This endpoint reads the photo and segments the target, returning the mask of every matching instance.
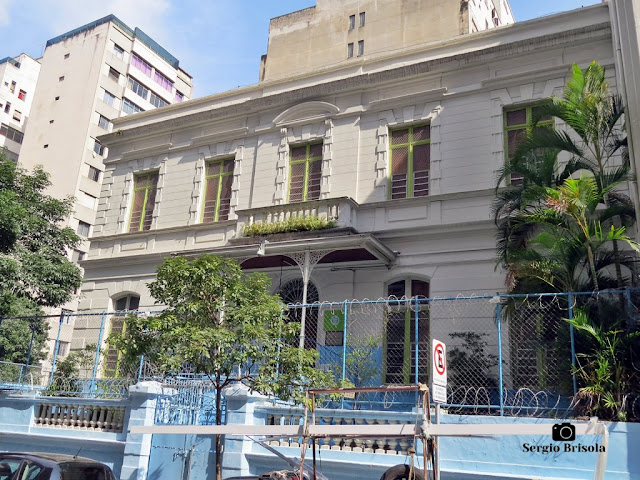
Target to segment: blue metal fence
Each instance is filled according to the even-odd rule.
[[[337,381],[357,386],[397,383],[431,383],[431,340],[436,339],[447,344],[448,374],[447,407],[451,413],[477,413],[503,415],[569,416],[574,411],[576,396],[581,384],[575,373],[581,353],[586,349],[586,338],[575,331],[566,319],[573,318],[577,309],[595,311],[600,315],[615,317],[628,330],[639,327],[639,288],[612,291],[507,295],[503,294],[424,298],[387,298],[375,300],[351,300],[287,306],[284,313],[292,321],[299,321],[305,309],[305,346],[318,351],[317,367],[332,373]],[[133,365],[120,362],[119,352],[109,345],[109,335],[123,329],[125,315],[153,314],[157,312],[80,312],[52,317],[0,319],[0,339],[22,328],[24,352],[17,352],[3,347],[7,342],[0,341],[0,389],[25,388],[39,390],[42,394],[111,397],[126,396],[128,385],[150,377],[171,383],[177,378],[163,379],[143,357]],[[178,391],[174,406],[167,404],[166,413],[171,422],[181,422],[185,414],[190,421],[206,421],[189,417],[194,412],[212,412],[201,382]],[[359,409],[406,409],[415,403],[408,395],[363,394],[352,398],[342,398],[336,407]],[[630,397],[631,409],[640,418],[640,401]],[[197,404],[184,403],[190,397]]]

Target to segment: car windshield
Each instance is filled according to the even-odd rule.
[[[68,463],[60,465],[61,471],[61,480],[112,480],[112,477],[108,473],[105,467],[99,465],[75,463]]]

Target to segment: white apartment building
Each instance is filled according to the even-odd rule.
[[[179,61],[138,28],[132,29],[112,14],[47,41],[45,52],[40,61],[42,66],[33,98],[33,112],[23,143],[19,162],[28,169],[40,164],[51,174],[52,185],[48,193],[58,197],[72,196],[76,198],[74,213],[68,223],[80,236],[87,238],[91,235],[95,219],[107,150],[98,140],[99,136],[113,130],[112,119],[165,106],[192,98],[192,78],[179,66]],[[86,240],[71,256],[76,261],[84,258],[90,245]]]
[[[8,158],[17,161],[24,138],[24,133],[28,123],[40,67],[39,61],[32,58],[28,55],[23,53],[15,57],[6,57],[0,61],[0,147]]]

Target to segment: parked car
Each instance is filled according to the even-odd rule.
[[[112,471],[107,465],[88,458],[59,454],[37,453],[0,453],[0,480],[116,480]]]

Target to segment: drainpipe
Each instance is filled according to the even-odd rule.
[[[620,38],[618,0],[608,0],[608,5],[610,16],[610,22],[612,31],[613,45],[615,59],[616,77],[620,87],[620,91],[625,107],[625,119],[628,128],[626,130],[631,169],[634,179],[630,182],[632,185],[632,197],[635,209],[636,219],[640,219],[640,200],[637,177],[638,173],[635,160],[633,136],[629,112],[630,104],[628,99],[624,65]],[[637,221],[635,225],[636,239],[640,238],[639,228],[640,226]],[[636,44],[638,40],[635,36]]]

